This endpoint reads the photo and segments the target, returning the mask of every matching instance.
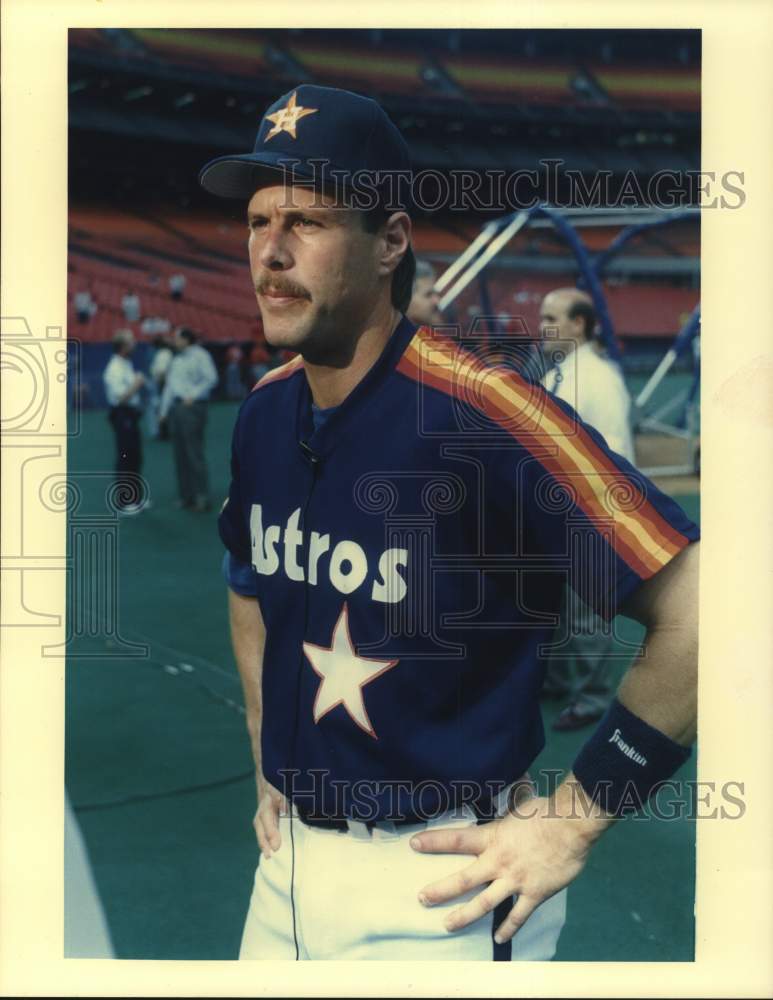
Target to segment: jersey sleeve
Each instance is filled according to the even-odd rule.
[[[528,433],[520,435],[525,449],[521,461],[510,464],[519,481],[514,484],[521,522],[520,545],[526,561],[563,571],[575,592],[602,617],[609,621],[632,592],[658,572],[687,545],[699,538],[699,527],[689,519],[681,507],[623,457],[611,450],[597,430],[582,421],[571,406],[545,392],[540,397],[541,414]]]
[[[229,588],[241,596],[250,597],[257,597],[257,589],[255,579],[255,571],[250,564],[242,562],[227,550],[223,555],[222,568],[222,574]]]
[[[231,479],[228,496],[221,510],[218,520],[218,529],[219,535],[226,549],[242,564],[251,564],[251,540],[249,526],[242,501],[239,453],[240,423],[238,419],[232,437],[231,456]]]

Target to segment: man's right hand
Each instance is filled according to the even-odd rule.
[[[261,852],[266,859],[270,858],[273,852],[279,850],[281,843],[281,839],[279,831],[279,816],[287,814],[288,806],[286,798],[276,789],[261,777],[257,779],[258,807],[253,822]]]

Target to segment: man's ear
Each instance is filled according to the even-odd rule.
[[[410,245],[412,227],[410,217],[404,212],[394,212],[383,224],[381,244],[379,258],[379,268],[382,275],[390,274],[396,269]]]
[[[585,322],[582,316],[578,316],[570,320],[571,324],[572,336],[576,339],[590,340],[591,338],[586,337],[585,330]]]

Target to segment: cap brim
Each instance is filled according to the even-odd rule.
[[[241,199],[250,198],[257,189],[267,183],[291,180],[296,183],[311,179],[314,175],[302,161],[289,159],[286,154],[248,154],[228,155],[216,158],[205,165],[199,173],[199,182],[204,189],[219,197]]]

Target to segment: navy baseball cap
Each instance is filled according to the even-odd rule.
[[[206,190],[220,197],[248,199],[268,178],[318,186],[334,182],[349,190],[376,193],[379,203],[390,201],[390,208],[408,207],[410,202],[410,155],[405,139],[376,101],[346,90],[302,84],[283,95],[268,108],[261,121],[252,152],[221,156],[207,163],[200,172],[199,181]]]

